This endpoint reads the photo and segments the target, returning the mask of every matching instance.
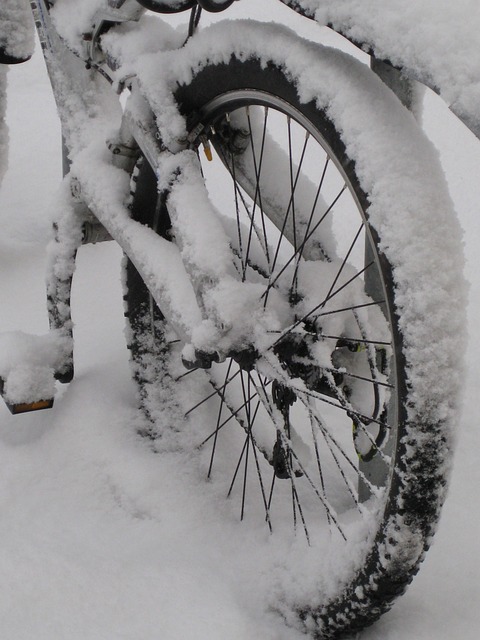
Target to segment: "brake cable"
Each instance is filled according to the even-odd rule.
[[[187,40],[193,36],[198,26],[202,12],[202,7],[197,4],[191,9],[189,25],[188,36]]]

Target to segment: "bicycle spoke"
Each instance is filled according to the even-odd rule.
[[[380,381],[375,378],[369,378],[356,374],[346,371],[333,368],[322,367],[322,371],[334,374],[334,373],[338,373],[344,376],[357,380],[359,380],[370,383],[373,386],[378,385],[390,389],[394,389],[394,385],[384,382]]]
[[[342,195],[346,190],[346,185],[344,185],[332,203],[327,209],[321,218],[305,237],[303,241],[294,253],[284,265],[280,271],[276,274],[274,279],[270,282],[262,296],[263,297],[267,296],[271,288],[276,284],[278,280],[285,271],[296,258],[297,254],[301,254],[306,244],[320,226],[327,216],[333,209],[340,199]]]
[[[222,391],[215,387],[214,386],[214,391],[184,413],[186,417],[191,413],[217,394],[221,395]],[[237,371],[230,379],[226,380],[224,384],[222,390],[235,378],[239,375],[240,371]]]
[[[242,492],[241,509],[241,513],[240,520],[243,521],[245,512],[246,484],[247,486],[248,467],[250,446],[251,434],[251,425],[250,404],[248,401],[246,408],[247,423],[246,424],[247,429],[246,446],[244,468]],[[245,398],[249,396],[249,389],[245,389],[245,383],[243,374],[243,370],[241,373],[241,382],[243,394]]]
[[[316,485],[311,479],[304,466],[293,449],[289,440],[283,431],[283,426],[279,424],[274,412],[273,407],[267,395],[262,390],[257,387],[258,394],[269,414],[272,421],[276,426],[277,432],[280,436],[283,444],[284,444],[306,479],[320,502],[328,513],[332,521],[343,538],[346,540],[345,535],[339,523],[333,507],[329,503],[321,494]],[[294,484],[293,475],[294,475],[290,469],[289,477],[292,484]]]
[[[269,507],[267,504],[266,496],[260,466],[257,452],[257,448],[254,446],[252,447],[255,460],[256,469],[260,487],[265,510],[265,519],[269,528],[270,532],[272,532],[272,523],[271,523]],[[258,403],[257,408],[261,405]]]
[[[236,215],[238,241],[240,258],[242,265],[242,273],[246,273],[245,272],[246,267],[243,258],[243,243],[241,229],[240,207],[239,204],[239,188],[237,183],[236,174],[236,166],[234,158],[233,150],[230,150],[230,158],[232,182],[234,194],[235,211]],[[225,164],[229,167],[228,163]]]
[[[342,313],[348,311],[353,311],[370,307],[377,306],[385,304],[386,301],[382,299],[378,301],[373,301],[369,303],[359,304],[346,307],[316,314],[315,319],[338,313]],[[303,321],[309,317],[309,313],[308,315],[304,316]]]
[[[352,462],[350,458],[343,448],[324,425],[319,415],[311,413],[312,411],[310,402],[303,397],[313,395],[309,392],[299,389],[296,390],[297,396],[307,408],[311,416],[313,416],[318,425],[321,432],[327,442],[328,447],[342,476],[355,503],[358,505],[358,502],[354,496],[350,486],[347,481],[342,468],[336,456],[328,442],[329,439],[340,452],[342,456],[361,479],[373,490],[374,488],[364,475]],[[338,405],[326,399],[318,394],[314,394],[314,397],[351,415],[359,415],[351,406],[347,406]],[[377,424],[384,428],[388,428],[388,426],[379,421],[364,417],[366,420]],[[362,423],[362,427],[371,442],[372,446],[376,446],[371,436]],[[389,463],[389,459],[379,448],[378,452],[380,456],[385,462]],[[296,389],[292,385],[291,389]],[[334,384],[332,379],[332,385]]]
[[[385,303],[385,300],[380,300],[378,301],[374,301],[367,303],[354,305],[347,307],[332,310],[316,314],[313,318],[314,321],[321,317],[332,315],[349,311],[353,311],[370,307],[382,305]],[[269,350],[273,350],[277,344],[281,342],[285,336],[292,332],[297,327],[308,319],[309,319],[312,312],[306,314],[294,323],[281,332],[278,338],[269,348]]]
[[[198,367],[194,367],[194,368],[188,370],[184,373],[174,379],[175,382],[178,382],[189,375],[195,372],[199,371],[199,369]]]
[[[280,363],[273,362],[271,357],[264,356],[269,365],[275,372],[279,379],[297,394],[303,394],[346,413],[347,411],[344,406],[335,402],[318,392],[302,387],[296,385],[293,381],[289,379],[286,373],[281,367]],[[362,421],[374,423],[387,430],[392,429],[389,425],[383,421],[367,416],[357,411],[353,407],[349,407],[347,412]]]
[[[250,251],[254,219],[257,207],[260,209],[261,221],[263,229],[263,235],[265,246],[265,250],[268,264],[270,262],[269,258],[268,247],[266,240],[266,234],[265,223],[260,185],[260,176],[262,168],[265,146],[265,140],[268,117],[268,109],[265,113],[262,136],[259,161],[257,165],[254,139],[249,108],[247,108],[247,119],[249,128],[250,142],[251,147],[256,181],[254,198],[253,199],[253,209],[251,217],[251,221],[245,257],[247,261]],[[245,279],[245,271],[242,278]]]
[[[322,425],[320,420],[319,426],[325,438],[328,438],[335,446],[339,451],[347,463],[354,469],[356,473],[364,482],[368,484],[370,489],[374,488],[357,466],[354,465],[349,456],[344,450],[342,446],[338,443],[330,431]],[[382,450],[377,448],[376,444],[373,438],[366,428],[362,421],[360,420],[357,426],[359,426],[371,444],[377,451],[377,453],[382,460],[388,464],[390,462],[390,458],[384,454]],[[375,420],[369,419],[369,423],[376,424],[382,428],[387,428],[386,425]],[[343,409],[350,415],[357,417],[353,411],[351,411],[346,407],[340,407]]]
[[[224,408],[224,403],[222,399],[219,405],[217,421],[214,438],[214,444],[213,442],[211,457],[207,477],[210,478],[216,449],[217,441],[222,413]],[[232,365],[232,360],[228,367],[225,378],[224,389],[226,385],[226,381],[229,377]]]
[[[223,162],[232,179],[234,188],[234,196],[237,227],[237,233],[239,240],[239,248],[242,265],[242,274],[246,273],[246,266],[250,263],[243,250],[243,240],[242,240],[240,207],[239,202],[242,204],[242,209],[248,218],[250,225],[246,236],[251,238],[250,233],[252,230],[255,234],[268,262],[268,256],[269,250],[266,241],[266,236],[262,235],[254,221],[254,213],[250,211],[250,207],[245,196],[236,179],[236,169],[235,156],[231,150],[230,153],[231,163],[228,162],[221,146],[220,145],[219,150]],[[264,276],[268,279],[268,274]],[[258,270],[258,266],[255,268]]]
[[[344,449],[330,432],[324,425],[319,416],[312,414],[312,419],[316,422],[319,429],[333,458],[345,481],[351,493],[351,488],[348,482],[346,481],[344,473],[338,459],[335,454],[332,448],[332,444],[336,448],[347,464],[353,471],[369,488],[372,493],[378,489],[366,478],[363,472],[359,469],[358,465],[354,464],[349,455],[345,451]],[[355,504],[359,507],[358,501],[352,493]]]
[[[359,271],[340,287],[325,298],[322,302],[317,305],[310,311],[302,316],[302,318],[296,321],[289,329],[290,332],[306,320],[312,316],[320,309],[324,308],[327,303],[353,282],[356,280],[374,264],[370,263],[363,268],[363,269]],[[319,313],[314,317],[317,318],[321,316],[330,315],[341,311],[352,310],[365,307],[366,306],[371,306],[371,304],[366,304],[364,305],[356,305],[349,308],[329,312]]]
[[[290,212],[292,212],[293,244],[295,250],[296,246],[296,236],[295,213],[295,192],[299,177],[300,176],[301,166],[308,141],[308,137],[306,138],[300,164],[295,179],[293,177],[293,164],[291,144],[291,132],[289,129],[289,147],[288,151],[289,167],[290,193],[289,201],[285,212],[283,216],[283,221],[279,236],[271,269],[271,274],[274,271],[279,254],[281,245],[285,237],[284,234]]]
[[[304,240],[299,248],[297,266],[303,256],[303,250],[306,245],[307,239],[310,239],[310,227],[312,223],[317,206],[322,190],[329,165],[330,161],[330,157],[326,155],[326,160],[324,165],[319,183],[317,189],[313,204],[311,208],[310,213],[304,235]]]
[[[329,335],[321,333],[318,333],[317,336],[322,339],[330,339],[340,341],[344,341],[353,345],[358,344],[369,344],[375,346],[383,346],[390,347],[392,346],[390,342],[381,341],[377,340],[371,340],[360,338],[354,338],[350,336],[342,335],[343,336],[335,335]]]
[[[238,417],[238,414],[246,407],[248,403],[255,399],[258,394],[254,392],[250,397],[245,400],[235,411],[224,398],[224,401],[228,408],[230,416],[223,421],[212,433],[199,444],[197,448],[202,448],[213,436],[214,438],[216,432],[222,430],[227,424],[233,420],[236,420],[245,431],[245,425],[241,418]]]
[[[298,465],[301,472],[308,482],[321,503],[328,512],[330,517],[334,523],[337,529],[345,541],[347,540],[344,532],[338,521],[337,517],[333,508],[328,501],[323,498],[316,485],[312,480],[309,475],[307,471],[301,462],[294,449],[290,445],[286,437],[287,436],[282,435],[282,438],[288,446],[293,458]]]
[[[314,420],[313,411],[311,406],[311,402],[309,402],[308,410],[311,429],[313,442],[314,444],[315,454],[320,481],[320,484],[323,497],[326,499],[326,494],[324,478],[320,454],[320,450],[318,445],[318,441],[316,433],[314,426]],[[331,521],[329,513],[327,511],[327,522],[331,528]]]
[[[322,403],[337,409],[347,414],[347,410],[340,404],[335,403],[334,401],[323,395],[317,392],[305,389],[306,388],[296,387],[295,384],[291,384],[290,388],[297,393],[306,395]],[[362,421],[375,424],[387,430],[392,429],[386,422],[367,416],[353,409],[348,409],[348,413]]]
[[[256,174],[258,177],[257,190],[258,188],[258,200],[260,208],[265,253],[268,265],[270,262],[269,250],[268,246],[266,226],[264,209],[262,201],[260,186],[260,175],[264,156],[267,131],[267,127],[269,111],[268,107],[264,107],[264,119],[262,135],[260,158],[258,169],[258,172],[256,169]],[[256,163],[255,153],[254,155],[254,160]],[[253,140],[252,142],[252,151],[253,149]]]
[[[347,263],[364,227],[363,220],[348,250],[346,254],[343,259],[338,271],[335,277],[325,298],[324,304],[332,297],[336,294],[332,293],[337,282]]]
[[[307,243],[307,238],[310,238],[310,229],[321,193],[330,160],[329,156],[326,156],[326,160],[318,186],[313,204],[311,208],[309,217],[308,218],[308,222],[304,234],[304,239],[301,244],[298,251],[296,252],[297,256],[296,256],[294,272],[292,282],[296,282],[298,274],[298,270],[303,256],[303,252]],[[325,260],[327,257],[323,249],[322,250]]]

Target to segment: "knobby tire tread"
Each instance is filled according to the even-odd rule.
[[[319,608],[301,608],[296,612],[308,631],[321,640],[347,636],[360,630],[374,622],[391,607],[394,600],[403,593],[417,571],[430,542],[438,517],[438,501],[433,497],[442,493],[445,482],[442,471],[441,454],[431,448],[425,451],[420,449],[415,441],[407,441],[402,424],[399,431],[396,459],[397,474],[392,483],[389,501],[383,517],[385,526],[381,527],[362,570],[345,590]],[[264,68],[256,59],[240,61],[233,56],[228,64],[206,66],[195,76],[190,84],[177,87],[176,98],[190,130],[202,119],[202,107],[217,96],[239,89],[257,89],[280,98],[298,109],[328,141],[346,172],[368,219],[368,196],[360,187],[353,160],[347,157],[344,145],[334,125],[314,103],[303,104],[299,101],[294,84],[282,70],[271,64]],[[131,334],[130,346],[134,363],[141,358],[143,320],[149,309],[149,292],[132,264],[128,262],[126,269],[126,302]],[[131,215],[144,224],[152,224],[157,196],[155,177],[145,161],[140,172]],[[414,529],[423,531],[423,546],[413,564],[402,565],[403,552],[400,544],[385,539],[394,529],[397,518],[411,522]],[[398,348],[397,363],[402,409],[401,423],[405,423],[406,372],[407,364],[401,348],[402,340],[398,327],[393,327]],[[396,318],[394,287],[391,269],[385,256],[380,254],[381,267],[390,298],[391,317]],[[437,424],[417,424],[418,433],[431,432],[437,435],[437,441],[441,450],[441,430]],[[405,475],[415,476],[415,482],[405,487],[401,478]],[[141,389],[144,383],[136,366],[136,377]],[[164,213],[164,231],[168,224],[168,213]],[[390,557],[395,550],[398,557]]]

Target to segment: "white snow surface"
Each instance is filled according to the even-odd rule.
[[[411,70],[423,81],[438,88],[443,98],[457,112],[461,113],[479,125],[480,121],[480,53],[478,45],[478,34],[480,30],[480,8],[476,0],[382,0],[293,0],[292,4],[302,6],[322,25],[332,24],[334,28],[353,40],[374,51],[377,57],[388,60],[394,65]]]
[[[34,41],[34,27],[28,0],[2,0],[0,8],[0,48],[3,48],[8,55],[22,59],[26,58],[33,53]]]
[[[76,380],[60,394],[53,412],[13,418],[0,406],[0,434],[2,522],[0,624],[5,638],[47,640],[115,638],[183,640],[208,638],[292,640],[302,637],[269,612],[261,558],[245,555],[245,533],[213,502],[194,468],[179,467],[175,454],[156,456],[134,433],[140,423],[124,345],[118,248],[110,244],[80,250],[73,300],[76,325]],[[477,540],[479,522],[476,489],[480,480],[476,456],[479,446],[475,383],[478,372],[478,349],[475,331],[480,301],[478,282],[478,182],[474,178],[480,157],[479,144],[435,98],[428,96],[424,124],[442,152],[442,160],[466,234],[467,273],[472,283],[470,310],[471,341],[468,353],[470,372],[465,381],[466,403],[451,493],[434,547],[409,592],[383,620],[361,636],[367,640],[452,639],[475,640],[480,623]],[[12,140],[11,163],[0,198],[3,233],[0,240],[1,300],[0,331],[45,331],[43,275],[50,214],[49,195],[58,189],[59,162],[54,136],[42,140],[43,129],[56,130],[53,106],[39,82],[47,83],[38,57],[29,65],[11,72],[9,121]],[[276,16],[302,27],[303,23],[275,2],[257,10],[261,20]],[[49,162],[40,163],[31,148],[39,150]],[[437,238],[448,253],[448,239]],[[22,188],[28,167],[28,189]],[[448,256],[455,270],[456,256]]]

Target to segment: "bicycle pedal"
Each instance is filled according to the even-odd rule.
[[[23,402],[11,403],[6,397],[4,392],[5,386],[5,381],[0,377],[0,393],[7,407],[13,415],[14,415],[52,408],[54,403],[54,398],[43,399],[27,402]]]
[[[67,383],[73,376],[73,363],[71,354],[73,343],[71,336],[59,330],[52,330],[46,335],[32,335],[19,331],[0,333],[0,395],[13,415],[51,408],[53,406],[57,379]]]
[[[0,64],[9,65],[21,64],[31,59],[31,55],[18,56],[11,55],[6,52],[4,48],[0,48]]]

